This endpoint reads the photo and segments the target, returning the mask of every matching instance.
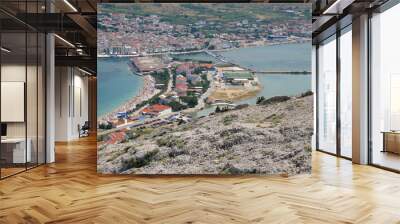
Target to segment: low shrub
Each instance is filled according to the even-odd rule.
[[[290,97],[288,96],[274,96],[276,97],[272,97],[262,101],[262,102],[258,103],[261,105],[267,105],[276,103],[283,102],[290,100]]]
[[[313,95],[313,93],[310,89],[309,91],[307,91],[301,94],[300,97],[304,97]]]
[[[228,125],[232,124],[233,121],[239,117],[236,115],[228,115],[223,118],[223,123],[224,125]]]
[[[152,150],[154,151],[149,151],[144,154],[144,155],[139,157],[135,156],[128,159],[126,159],[122,160],[122,166],[121,170],[122,172],[129,169],[134,168],[139,168],[148,165],[158,153],[160,151],[156,150]]]

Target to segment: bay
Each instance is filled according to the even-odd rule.
[[[98,82],[97,81],[98,89],[98,108],[97,113],[99,117],[114,110],[119,106],[138,94],[143,85],[143,78],[139,76],[134,74],[131,70],[129,66],[130,60],[127,58],[98,58],[97,64],[98,72],[97,76]]]
[[[228,51],[218,52],[218,53],[226,58],[230,61],[245,67],[250,68],[256,71],[311,71],[311,48],[312,50],[311,42],[304,43],[285,44],[261,46],[244,48],[233,49]]]
[[[219,52],[218,53],[230,61],[241,66],[258,71],[311,71],[311,43],[297,43],[293,44],[285,44],[244,48],[240,48],[227,51]],[[277,96],[293,96],[298,95],[311,89],[311,75],[293,74],[287,74],[283,73],[277,74],[256,74],[263,88],[253,97],[248,99],[235,102],[235,103],[240,104],[246,103],[254,105],[256,102],[257,97],[263,96],[266,98]],[[195,116],[204,116],[215,111],[215,107],[209,106],[196,113]]]

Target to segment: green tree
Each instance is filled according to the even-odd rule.
[[[190,96],[183,96],[179,98],[189,106],[187,107],[193,108],[191,107],[195,107],[198,103],[198,100],[196,96],[192,95]]]
[[[265,100],[265,97],[263,96],[259,97],[257,97],[256,104],[260,104],[261,102]]]
[[[174,101],[170,102],[167,105],[171,107],[174,112],[186,109],[187,107],[184,105],[178,102]]]

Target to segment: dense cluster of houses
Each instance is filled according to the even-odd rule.
[[[183,108],[189,108],[186,102],[182,101],[182,97],[187,97],[187,96],[200,98],[200,97],[204,92],[203,86],[197,85],[203,81],[202,75],[210,75],[213,77],[207,77],[213,79],[221,85],[217,88],[229,85],[233,85],[250,86],[256,84],[254,73],[236,66],[214,66],[214,64],[187,62],[178,62],[173,65],[175,76],[175,85],[169,90],[159,95],[157,101],[141,109],[137,115],[130,115],[126,112],[120,112],[117,116],[118,119],[112,122],[112,126],[115,127],[126,124],[126,122],[133,121],[142,121],[142,125],[145,125],[148,120],[146,118],[160,119],[169,120],[166,118],[169,114],[173,115],[176,109],[172,108],[171,103],[175,103],[183,105]],[[115,136],[115,140],[120,138],[123,136]],[[196,80],[200,78],[200,82]],[[152,125],[156,125],[156,123],[152,123]]]
[[[253,21],[246,19],[238,19],[237,21],[225,22],[205,19],[183,25],[169,22],[162,19],[162,16],[156,15],[139,16],[133,17],[129,14],[119,13],[99,13],[98,18],[98,55],[144,55],[158,53],[191,51],[203,49],[207,48],[212,49],[224,49],[247,46],[257,42],[276,43],[274,42],[303,40],[311,38],[310,28],[311,24],[308,20],[303,19],[302,12],[294,10],[287,10],[286,13],[293,14],[293,18],[298,18],[289,21],[283,20],[272,21],[260,19]]]

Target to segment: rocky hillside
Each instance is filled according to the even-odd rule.
[[[170,124],[155,128],[145,128],[130,130],[126,133],[126,139],[119,143],[111,145],[103,145],[99,147],[98,156],[98,173],[148,174],[284,174],[291,175],[311,172],[311,142],[313,114],[313,103],[312,96],[303,95],[299,97],[268,101],[259,105],[250,106],[200,118],[186,124]]]

